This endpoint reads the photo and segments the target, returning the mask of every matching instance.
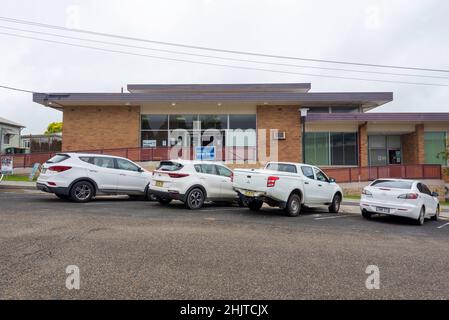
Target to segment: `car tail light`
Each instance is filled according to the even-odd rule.
[[[416,193],[406,193],[408,194],[403,194],[398,196],[398,198],[403,199],[416,199],[418,198],[418,194]]]
[[[269,176],[267,180],[267,187],[274,187],[277,180],[281,179],[280,178],[276,176]]]
[[[47,184],[51,186],[56,186],[56,183],[52,182],[48,182]]]
[[[185,173],[168,173],[169,177],[174,178],[181,178],[189,176],[189,174]]]
[[[58,172],[63,172],[71,169],[73,167],[69,166],[52,166],[48,168],[48,170]]]
[[[365,189],[363,189],[362,192],[362,194],[368,196],[372,196],[372,193],[369,191]]]
[[[230,179],[232,183],[234,179],[234,175],[232,171],[231,174]]]

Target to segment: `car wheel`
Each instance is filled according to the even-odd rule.
[[[301,210],[301,198],[300,196],[296,194],[292,194],[289,198],[285,210],[288,216],[293,217],[297,216],[300,214]]]
[[[167,198],[158,197],[157,200],[161,205],[168,205],[172,200],[173,199]]]
[[[340,209],[341,202],[341,198],[340,194],[335,194],[332,201],[331,205],[328,208],[330,213],[338,213]]]
[[[55,194],[59,199],[64,200],[68,200],[70,196],[69,195],[59,194]]]
[[[424,224],[425,216],[425,211],[424,207],[422,207],[420,213],[420,214],[417,220],[415,221],[417,225],[418,225],[422,226]]]
[[[89,182],[85,181],[82,181],[75,183],[71,189],[70,194],[70,199],[75,202],[83,203],[88,202],[92,199],[94,193],[94,189],[93,185]]]
[[[247,202],[243,199],[239,197],[237,201],[237,203],[239,207],[243,207],[247,206]]]
[[[363,218],[367,219],[371,219],[372,215],[371,213],[365,210],[363,210],[362,213]]]
[[[263,204],[263,201],[254,199],[247,203],[247,205],[251,211],[259,211],[261,208]]]
[[[199,188],[194,188],[188,193],[185,205],[187,208],[192,210],[201,208],[203,205],[205,200],[204,196],[204,192]]]
[[[431,217],[431,220],[436,221],[440,220],[439,219],[440,210],[440,206],[438,204],[435,215]]]

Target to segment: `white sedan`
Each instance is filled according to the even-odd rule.
[[[430,218],[433,220],[438,220],[440,210],[438,194],[430,191],[428,187],[423,183],[419,181],[394,179],[380,179],[373,182],[368,186],[363,189],[360,203],[360,207],[363,217],[369,219],[374,214],[383,214],[404,217],[412,219],[419,225],[423,225],[425,218]]]

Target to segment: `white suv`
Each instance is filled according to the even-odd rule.
[[[99,154],[91,154],[62,153],[56,155],[45,163],[41,168],[41,172],[37,180],[37,189],[54,194],[62,199],[70,199],[76,202],[89,202],[96,194],[125,194],[131,197],[146,197],[147,193],[147,189],[151,179],[151,173],[145,170],[131,161],[125,158]]]
[[[161,161],[159,166],[153,174],[149,189],[149,193],[153,195],[162,204],[169,204],[173,199],[182,201],[188,209],[197,209],[201,208],[206,200],[220,202],[232,202],[237,200],[237,195],[232,186],[232,180],[233,173],[230,169],[223,165],[212,162],[198,161],[171,160],[173,161]]]

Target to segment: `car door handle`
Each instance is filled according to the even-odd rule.
[[[126,176],[126,174],[120,173],[122,174],[118,174],[121,176]]]
[[[207,178],[203,177],[200,177],[201,180],[205,180]]]
[[[90,172],[97,173],[99,171],[95,170],[89,170]]]
[[[308,185],[310,183],[308,182],[304,182],[304,184]]]
[[[322,187],[322,185],[320,184],[317,185],[320,187]]]

